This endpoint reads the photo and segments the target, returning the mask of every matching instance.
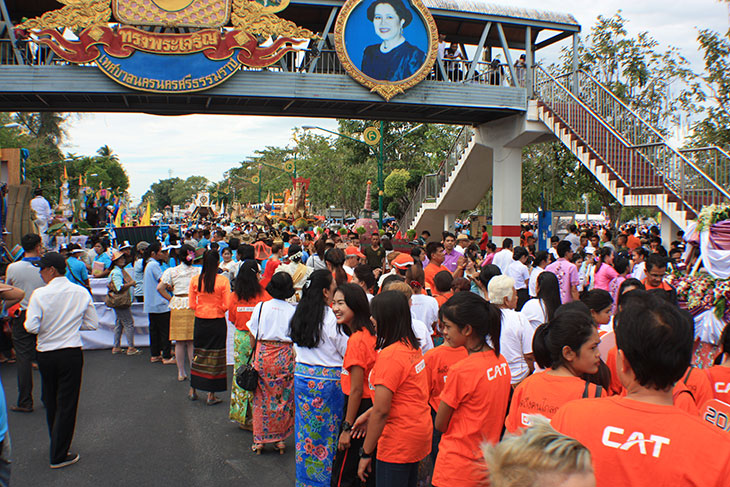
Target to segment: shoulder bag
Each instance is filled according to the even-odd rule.
[[[244,390],[252,392],[256,390],[258,386],[259,376],[258,371],[251,365],[251,361],[256,349],[259,331],[261,327],[261,322],[260,320],[264,302],[261,302],[261,304],[258,315],[258,324],[257,333],[249,356],[246,362],[244,363],[236,370],[235,375],[236,384]]]
[[[132,301],[131,294],[127,288],[125,291],[117,290],[111,278],[108,284],[108,292],[104,303],[110,308],[116,309],[117,308],[127,308],[131,307]],[[123,283],[129,282],[129,278],[125,271],[122,269]]]

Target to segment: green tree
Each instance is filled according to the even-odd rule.
[[[178,182],[183,182],[180,178],[175,177],[175,178],[162,179],[150,186],[150,190],[142,197],[143,201],[146,201],[151,196],[155,204],[154,209],[159,210],[164,209],[165,206],[172,205],[171,194],[174,187]]]

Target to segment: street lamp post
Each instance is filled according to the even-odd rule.
[[[381,230],[383,226],[384,211],[383,206],[384,187],[383,170],[385,152],[410,133],[425,125],[420,123],[406,132],[386,146],[384,144],[384,139],[383,135],[384,129],[384,122],[380,120],[379,129],[371,128],[366,129],[364,133],[366,141],[361,140],[347,135],[317,126],[302,126],[302,130],[309,130],[316,129],[366,145],[375,152],[374,145],[379,145],[379,149],[376,153],[378,160],[377,181],[378,179],[378,206],[379,214],[378,225]]]

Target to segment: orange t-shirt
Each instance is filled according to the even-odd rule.
[[[369,378],[371,388],[380,385],[385,387],[393,393],[390,412],[377,445],[377,459],[388,463],[411,463],[420,461],[430,453],[433,428],[428,403],[428,380],[425,363],[421,352],[402,342],[397,342],[386,347],[379,352]]]
[[[451,297],[453,296],[453,292],[447,292],[449,293],[439,294],[433,294],[433,296],[437,301],[439,308]]]
[[[674,405],[678,408],[694,416],[699,416],[699,409],[690,389],[680,380],[675,385],[672,391]]]
[[[610,349],[607,355],[605,363],[609,369],[611,374],[610,387],[609,395],[623,395],[623,386],[620,381],[617,372],[617,360],[616,358],[618,349],[615,345],[614,347]]]
[[[353,366],[360,366],[363,370],[364,375],[363,386],[363,398],[372,398],[372,392],[369,387],[366,380],[375,363],[376,357],[376,337],[370,333],[367,329],[363,329],[352,334],[349,338],[347,344],[347,348],[344,357],[341,378],[341,384],[342,390],[345,395],[349,395],[351,391],[351,383],[349,371]]]
[[[636,236],[632,235],[628,235],[627,238],[627,248],[631,250],[635,249],[641,246],[641,241]]]
[[[507,362],[503,356],[496,356],[493,350],[472,354],[450,367],[441,396],[441,401],[454,409],[447,430],[441,438],[432,481],[433,486],[482,486],[487,484],[486,468],[482,461],[481,444],[485,441],[496,444],[499,440],[509,400],[511,376]]]
[[[690,366],[684,376],[680,380],[693,394],[696,405],[700,408],[709,400],[713,399],[713,388],[707,375],[700,369]]]
[[[717,431],[696,417],[691,416],[675,407],[645,403],[625,397],[614,397],[571,401],[558,410],[551,423],[556,430],[578,440],[590,450],[595,474],[597,487],[634,486],[693,486],[714,487],[727,486],[730,478],[730,443],[725,433]]]
[[[468,356],[468,353],[464,347],[455,348],[444,344],[429,350],[423,355],[427,367],[429,382],[429,404],[437,413],[440,402],[440,394],[443,389],[447,374],[450,367]]]
[[[730,404],[730,367],[719,365],[705,369],[710,382],[714,398]]]
[[[249,331],[247,325],[248,321],[250,321],[253,309],[260,302],[264,302],[273,298],[265,291],[261,291],[263,292],[250,300],[239,299],[235,293],[231,294],[230,304],[228,310],[228,318],[236,327],[239,331]]]
[[[518,385],[513,394],[508,415],[505,422],[506,429],[511,433],[516,433],[521,429],[530,426],[527,415],[542,415],[550,420],[562,405],[573,400],[583,398],[586,386],[586,381],[578,377],[566,377],[553,375],[543,371],[529,376]],[[597,386],[594,384],[588,384],[588,398],[596,398]],[[606,397],[606,392],[602,388],[600,397]]]
[[[198,293],[198,278],[202,279],[202,275],[196,276],[191,279],[189,287],[189,308],[195,311],[195,316],[199,318],[208,319],[223,318],[229,307],[231,294],[229,281],[225,276],[218,274],[215,280],[214,293],[206,293],[203,285]]]
[[[426,282],[428,288],[432,290],[436,288],[435,287],[433,281],[434,276],[441,271],[445,271],[450,272],[447,268],[441,265],[437,265],[431,262],[424,269],[425,282]]]

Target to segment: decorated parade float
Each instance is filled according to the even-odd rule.
[[[693,361],[699,367],[708,367],[716,355],[721,333],[725,326],[730,323],[730,205],[711,205],[702,209],[696,223],[692,223],[685,235],[688,245],[685,261],[686,266],[671,273],[667,281],[675,287],[680,304],[691,313],[695,321],[695,355]]]

